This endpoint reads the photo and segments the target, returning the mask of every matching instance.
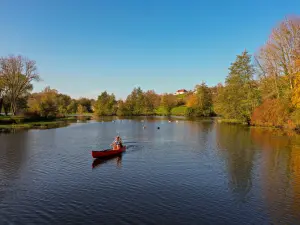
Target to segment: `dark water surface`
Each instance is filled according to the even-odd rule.
[[[296,135],[283,134],[281,131],[222,124],[210,120],[194,121],[182,120],[170,123],[165,120],[149,120],[145,122],[146,129],[143,129],[143,122],[139,120],[118,120],[114,122],[94,122],[74,124],[68,127],[48,130],[37,130],[23,131],[12,134],[0,134],[0,224],[153,224],[300,224],[300,138]],[[93,161],[90,150],[107,148],[118,131],[129,149],[120,157],[107,160]]]

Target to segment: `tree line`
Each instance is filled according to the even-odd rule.
[[[217,96],[214,103],[215,112],[225,118],[245,122],[249,124],[263,126],[272,126],[296,128],[300,125],[300,29],[300,17],[293,17],[283,21],[276,27],[272,31],[267,41],[254,56],[252,61],[250,56],[246,50],[237,57],[235,62],[230,66],[228,75],[224,85],[221,84],[217,86]]]
[[[123,116],[152,115],[212,116],[219,115],[225,120],[265,126],[287,126],[295,128],[300,123],[300,17],[294,17],[282,21],[271,33],[266,43],[252,57],[245,49],[230,66],[225,82],[212,87],[203,82],[195,86],[194,90],[182,95],[167,94],[159,94],[152,90],[144,91],[140,87],[134,88],[125,100],[117,100],[114,94],[110,94],[105,91],[100,94],[96,100],[84,98],[76,100],[49,87],[38,93],[31,93],[33,87],[32,82],[40,80],[36,67],[36,63],[21,56],[1,57],[0,62],[0,113],[3,108],[5,113],[10,112],[14,114],[20,113],[44,117],[54,117],[77,113],[92,113],[96,116],[116,115]]]

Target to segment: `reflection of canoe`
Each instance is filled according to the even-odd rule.
[[[110,161],[115,161],[118,167],[122,167],[121,166],[122,155],[113,155],[115,156],[110,156],[102,158],[98,158],[94,159],[93,164],[92,162],[92,167],[93,169],[100,166],[101,165],[106,163]]]
[[[114,150],[110,149],[99,151],[92,151],[92,157],[95,158],[100,158],[112,156],[121,154],[122,152],[126,151],[126,146],[124,146],[118,150]]]

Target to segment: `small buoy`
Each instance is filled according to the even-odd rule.
[[[160,129],[160,127],[157,127],[157,129]]]
[[[168,122],[171,123],[170,119]]]
[[[178,123],[178,120],[176,120],[176,123]]]

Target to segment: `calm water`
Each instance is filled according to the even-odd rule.
[[[145,122],[146,129],[143,129],[143,123],[139,120],[118,120],[114,123],[109,121],[101,123],[93,122],[75,124],[62,128],[47,130],[34,130],[18,132],[13,134],[0,134],[0,224],[147,224],[300,224],[300,136],[284,134],[280,131],[246,127],[234,125],[218,124],[211,120],[193,121],[183,121],[169,123],[165,120],[149,120]],[[90,150],[107,148],[118,131],[129,148],[123,156],[104,161],[94,161],[91,157]]]

